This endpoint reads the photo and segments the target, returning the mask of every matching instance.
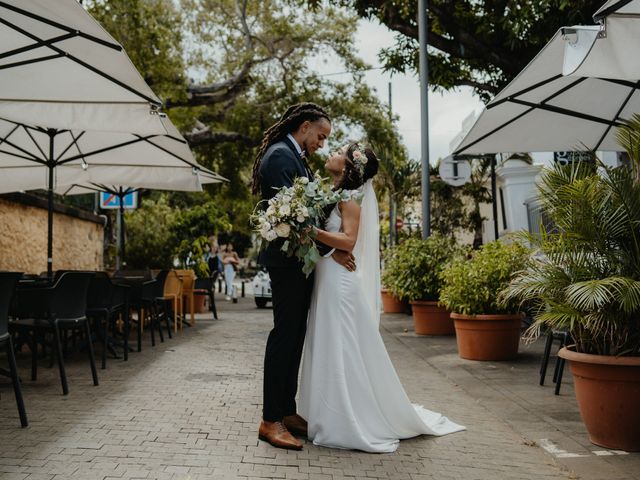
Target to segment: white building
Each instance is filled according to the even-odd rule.
[[[496,191],[498,234],[501,237],[508,233],[524,230],[537,231],[540,219],[540,215],[536,200],[537,192],[536,184],[543,169],[551,166],[556,162],[570,161],[571,152],[535,152],[528,154],[497,154],[496,179]],[[483,204],[480,211],[485,219],[483,226],[483,244],[494,240],[494,219],[492,204]],[[463,120],[461,132],[450,142],[450,150],[454,151],[476,121],[477,115],[475,111]],[[607,165],[614,166],[619,165],[618,155],[614,152],[596,152],[597,156]],[[491,188],[490,179],[487,188]]]

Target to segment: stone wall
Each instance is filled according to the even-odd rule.
[[[47,218],[46,199],[28,194],[11,194],[0,196],[0,270],[21,271],[28,273],[39,273],[46,270],[47,234]],[[103,268],[103,254],[104,230],[102,218],[89,212],[58,204],[54,208],[53,247],[53,269],[75,269],[98,270]]]

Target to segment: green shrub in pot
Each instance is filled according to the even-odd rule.
[[[408,239],[401,244],[387,251],[382,276],[382,283],[396,298],[412,301],[418,300],[435,301],[439,299],[441,282],[440,275],[443,268],[454,258],[460,258],[465,256],[467,249],[457,244],[454,239],[435,234],[425,240],[419,239]]]
[[[441,302],[449,308],[454,322],[459,355],[463,359],[490,361],[509,360],[517,356],[520,341],[522,316],[518,313],[519,301],[506,301],[499,297],[500,292],[507,286],[515,273],[525,268],[529,257],[529,250],[519,243],[507,243],[496,241],[485,245],[472,253],[471,258],[454,261],[441,274],[443,284],[440,297]]]
[[[529,255],[529,250],[519,242],[507,243],[500,241],[495,241],[482,246],[479,250],[473,251],[470,258],[460,258],[448,265],[441,273],[442,287],[439,300],[453,312],[466,315],[493,314],[510,314],[517,313],[519,309],[519,302],[515,300],[506,301],[498,298],[501,291],[509,284],[515,273],[524,269],[528,261]]]

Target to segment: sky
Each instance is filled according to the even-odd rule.
[[[392,75],[376,69],[365,73],[365,81],[376,90],[380,99],[386,104],[388,100],[388,83],[391,82],[393,114],[399,117],[398,128],[411,158],[420,160],[420,97],[418,76],[412,74]],[[449,142],[460,132],[463,120],[474,111],[479,113],[483,104],[468,87],[463,87],[458,90],[444,93],[429,92],[429,120],[430,160],[433,164],[439,158],[443,158],[450,153]],[[373,67],[379,67],[380,63],[377,57],[378,52],[383,48],[393,46],[395,34],[386,27],[373,20],[360,20],[356,36],[356,46],[360,57]],[[327,55],[312,60],[312,68],[332,79],[339,80],[341,75],[329,75],[344,70],[338,59]]]

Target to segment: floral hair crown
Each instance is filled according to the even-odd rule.
[[[364,152],[364,148],[359,144],[355,142],[352,152],[353,163],[358,170],[361,178],[365,177],[364,176],[364,172],[366,165],[368,161],[368,158]]]

